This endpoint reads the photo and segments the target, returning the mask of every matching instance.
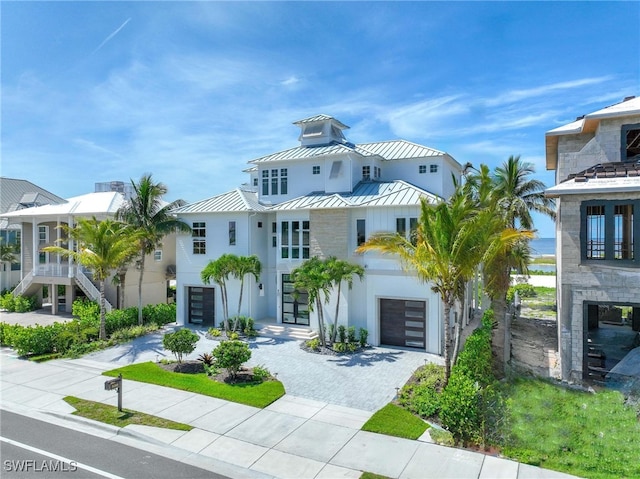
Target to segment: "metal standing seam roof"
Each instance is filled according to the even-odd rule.
[[[410,206],[419,205],[422,197],[432,202],[438,201],[439,197],[401,180],[390,182],[365,181],[358,183],[352,193],[333,193],[315,192],[273,206],[268,210],[326,209],[352,207],[381,206]]]
[[[298,125],[315,122],[331,120],[343,129],[349,129],[350,127],[344,124],[335,118],[331,116],[323,114],[319,114],[314,116],[293,122],[294,125]]]
[[[46,204],[57,204],[65,202],[64,199],[26,180],[0,177],[0,213],[3,213],[20,209],[20,203],[25,199],[25,195],[31,194],[32,198],[41,205]]]
[[[419,158],[441,156],[445,155],[444,152],[420,145],[404,140],[391,140],[380,142],[359,144],[355,145],[347,143],[333,143],[329,145],[308,147],[301,146],[282,151],[258,158],[249,162],[251,164],[256,164],[286,160],[294,160],[349,153],[356,153],[364,157],[378,156],[384,160],[391,160]]]
[[[267,208],[258,202],[257,195],[255,191],[238,188],[233,190],[210,198],[186,205],[173,210],[171,212],[175,214],[194,213],[228,212],[257,211],[265,211]]]

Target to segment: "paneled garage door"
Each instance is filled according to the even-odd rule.
[[[381,344],[388,345],[418,348],[421,349],[426,349],[426,302],[422,301],[387,299],[380,299],[380,314]]]

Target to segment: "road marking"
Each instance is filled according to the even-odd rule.
[[[66,458],[47,451],[42,450],[26,444],[24,444],[14,440],[0,436],[0,441],[28,450],[32,452],[50,457],[61,462],[72,463],[77,467],[110,479],[126,479],[111,473],[110,473],[76,461],[71,459]]]

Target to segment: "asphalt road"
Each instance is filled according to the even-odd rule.
[[[66,477],[72,479],[107,477],[114,479],[122,478],[141,479],[197,479],[204,478],[229,479],[224,476],[139,449],[77,431],[6,411],[0,409],[0,475],[3,479],[32,477],[55,478]]]

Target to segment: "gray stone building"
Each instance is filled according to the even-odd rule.
[[[607,382],[615,378],[640,375],[640,219],[637,215],[640,211],[640,98],[631,98],[578,118],[574,122],[546,132],[546,167],[556,171],[556,185],[546,191],[547,195],[556,199],[558,212],[556,229],[557,265],[558,334],[562,379],[569,381],[593,380]]]

